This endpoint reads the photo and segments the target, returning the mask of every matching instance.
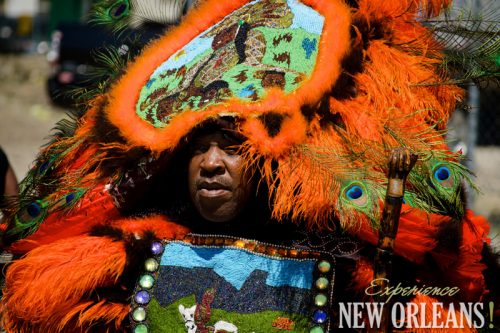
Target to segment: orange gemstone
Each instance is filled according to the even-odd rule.
[[[269,247],[267,248],[266,249],[266,253],[269,255],[274,256],[276,255],[278,251],[274,248],[273,247]]]
[[[259,253],[265,253],[266,249],[265,245],[259,244],[257,245],[256,246],[255,251]]]
[[[241,240],[237,240],[236,242],[235,240],[234,246],[241,248],[244,248],[246,243],[245,242]]]
[[[288,249],[287,251],[287,249],[279,248],[277,251],[279,255],[284,257],[287,256]]]
[[[251,251],[256,249],[257,244],[253,242],[248,242],[250,243],[246,243],[245,246],[246,249],[251,250]]]

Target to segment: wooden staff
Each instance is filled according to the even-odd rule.
[[[382,291],[389,287],[389,283],[392,269],[392,257],[394,246],[394,242],[397,234],[406,180],[407,176],[414,166],[417,160],[417,155],[411,153],[408,149],[402,148],[391,150],[388,166],[388,183],[385,201],[379,233],[379,238],[374,266],[374,273],[378,288]],[[378,302],[386,303],[384,307],[380,328],[374,330],[377,332],[391,332],[392,328],[389,318],[390,305],[387,301],[387,297],[383,295],[377,295],[374,300]]]

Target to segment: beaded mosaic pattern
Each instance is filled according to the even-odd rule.
[[[226,17],[207,31],[195,38],[172,56],[156,69],[142,89],[136,107],[137,115],[157,127],[164,127],[174,115],[187,109],[198,110],[234,97],[250,101],[260,100],[268,88],[277,87],[287,92],[295,91],[300,85],[313,71],[316,61],[320,36],[324,26],[324,17],[314,10],[296,0],[260,0],[251,2]]]
[[[201,236],[188,236],[184,242],[154,242],[152,246],[152,257],[146,260],[144,268],[145,272],[140,278],[133,298],[131,316],[134,332],[256,332],[327,332],[329,318],[328,309],[331,302],[331,292],[333,285],[333,262],[322,253],[264,244],[254,241],[223,237]]]

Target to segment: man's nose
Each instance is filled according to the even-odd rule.
[[[225,165],[223,159],[224,155],[224,151],[217,146],[213,145],[205,152],[202,160],[200,166],[202,173],[207,173],[211,175],[218,174],[223,174],[225,171]]]

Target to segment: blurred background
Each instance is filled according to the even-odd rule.
[[[47,137],[57,121],[65,117],[72,108],[73,101],[63,93],[75,86],[85,86],[85,75],[93,64],[92,51],[108,44],[119,45],[120,41],[103,30],[86,24],[92,0],[0,0],[0,145],[4,149],[19,180],[24,177],[41,146],[47,142]],[[493,224],[491,236],[495,238],[495,243],[500,245],[500,165],[500,87],[492,85],[476,86],[472,84],[466,84],[468,107],[457,111],[450,123],[449,141],[452,149],[461,151],[466,157],[466,163],[477,176],[475,180],[482,193],[469,192],[470,207],[478,213],[486,216]],[[474,10],[498,11],[500,1],[491,0],[456,1],[457,8],[469,6]],[[185,13],[192,1],[178,0],[183,3]]]

